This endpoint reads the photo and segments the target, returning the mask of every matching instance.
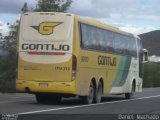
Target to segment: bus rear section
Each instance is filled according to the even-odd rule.
[[[41,94],[45,93],[50,94],[50,93],[67,94],[75,94],[75,90],[74,71],[74,67],[72,67],[73,62],[75,62],[75,58],[72,51],[73,37],[73,31],[74,15],[65,13],[25,13],[21,18],[19,38],[18,47],[18,72],[16,84],[17,91],[22,92],[34,93],[39,101],[43,100],[42,99]]]

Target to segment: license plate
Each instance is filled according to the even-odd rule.
[[[48,87],[48,83],[39,83],[39,86],[42,87]]]

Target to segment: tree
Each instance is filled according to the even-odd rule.
[[[7,36],[5,36],[6,43],[6,47],[8,50],[9,51],[12,49],[16,49],[16,44],[18,35],[19,21],[18,19],[16,22],[12,24],[8,24],[9,26],[10,32],[9,30],[9,35]]]
[[[9,92],[15,92],[16,90],[15,86],[16,72],[16,51],[14,50],[12,50],[8,53],[10,54],[4,57],[0,57],[0,74],[1,72],[0,77],[0,92],[4,92],[2,93]]]
[[[29,11],[28,7],[27,2],[25,2],[21,10],[23,14],[24,13],[25,13]]]
[[[72,0],[38,0],[37,8],[33,11],[38,12],[66,12],[69,8],[72,2]]]
[[[20,21],[18,20],[16,20],[16,22],[12,24],[8,24],[10,23],[6,24],[9,25],[9,29],[10,29],[9,35],[5,37],[6,43],[7,46],[6,46],[8,49],[8,51],[12,50],[10,51],[16,51],[16,45],[18,37],[18,30]],[[24,13],[28,12],[29,11],[28,6],[26,1],[21,9],[21,12]]]
[[[19,20],[16,21],[16,22],[12,24],[8,24],[9,26],[10,31],[8,36],[5,36],[5,47],[6,47],[8,52],[9,52],[7,56],[3,57],[0,58],[0,84],[1,82],[0,87],[0,91],[3,92],[15,92],[15,87],[16,71],[16,64],[17,66],[16,57],[17,59],[16,49],[17,33],[19,24]]]

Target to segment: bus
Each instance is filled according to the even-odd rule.
[[[124,94],[126,99],[132,98],[134,92],[142,92],[143,64],[143,52],[142,41],[138,36],[122,31],[117,28],[105,24],[93,19],[84,18],[70,13],[48,12],[29,12],[22,14],[20,22],[19,35],[17,47],[18,49],[18,64],[16,86],[17,91],[20,92],[34,94],[38,103],[42,103],[48,101],[59,102],[64,97],[78,96],[80,98],[87,104],[100,103],[102,97],[111,94]]]

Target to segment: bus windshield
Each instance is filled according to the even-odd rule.
[[[73,25],[73,17],[72,15],[62,14],[58,14],[58,16],[55,12],[54,14],[48,13],[41,13],[37,14],[33,14],[35,15],[29,14],[25,14],[21,19],[23,25],[22,30],[22,36],[23,40],[28,41],[46,42],[49,41],[49,42],[58,41],[66,41],[70,39],[71,38],[69,38],[72,31],[71,32]]]

